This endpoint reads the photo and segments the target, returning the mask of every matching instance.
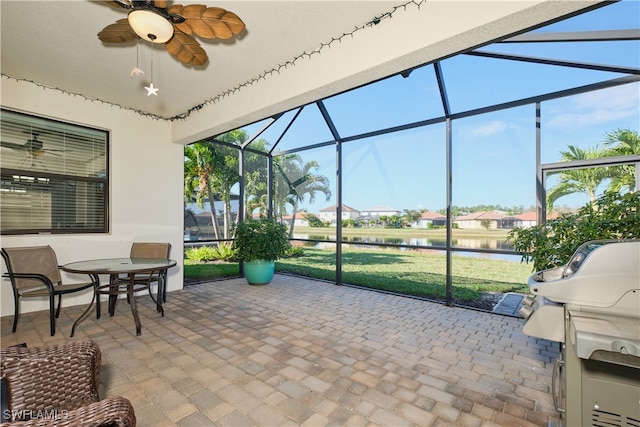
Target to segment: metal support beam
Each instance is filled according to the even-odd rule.
[[[336,211],[336,284],[341,286],[342,282],[342,228],[341,224],[343,200],[342,195],[342,145],[340,135],[323,102],[318,100],[316,103],[321,113],[321,114],[333,136],[335,141],[336,153],[336,198],[337,202]]]

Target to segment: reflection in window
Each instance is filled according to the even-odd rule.
[[[108,232],[107,214],[108,176],[107,169],[108,132],[32,116],[3,109],[0,117],[2,135],[0,163],[2,174],[0,197],[2,234],[21,234],[42,232],[67,233]]]

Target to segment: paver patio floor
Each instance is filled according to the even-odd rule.
[[[147,294],[137,298],[142,325],[142,336],[137,336],[128,303],[121,299],[112,318],[108,317],[104,301],[101,320],[93,314],[79,325],[74,338],[68,338],[73,322],[85,308],[81,306],[63,308],[55,338],[49,336],[48,312],[22,314],[16,334],[11,333],[12,312],[1,318],[2,346],[25,342],[31,347],[84,339],[94,340],[102,349],[101,395],[123,395],[133,402],[139,426],[407,426],[546,426],[550,420],[556,420],[551,397],[551,371],[558,350],[557,344],[523,335],[521,319],[445,305],[278,274],[269,286],[248,286],[242,278],[194,285],[168,294],[164,318],[159,315]]]

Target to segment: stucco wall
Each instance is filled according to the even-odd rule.
[[[1,106],[38,115],[110,130],[110,234],[0,236],[2,247],[41,245],[51,245],[56,252],[60,264],[85,259],[127,256],[133,241],[169,241],[172,245],[171,255],[179,264],[168,272],[168,292],[183,287],[183,146],[171,142],[171,123],[148,118],[124,109],[66,94],[53,89],[45,89],[34,84],[1,78]],[[0,290],[1,303],[0,316],[13,316],[13,297],[9,281],[2,278]],[[49,304],[44,300],[27,299],[21,302],[21,312],[26,312],[47,309]],[[63,298],[63,306],[89,303],[91,297],[90,292]],[[87,278],[67,276],[69,280]],[[2,262],[2,273],[6,273],[6,266]],[[158,102],[153,96],[148,102]]]

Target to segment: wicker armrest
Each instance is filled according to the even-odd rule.
[[[0,358],[1,375],[5,378],[8,390],[8,406],[10,410],[43,411],[55,410],[60,411],[68,411],[98,401],[99,372],[101,363],[101,354],[98,346],[90,341],[81,341],[46,347],[32,348],[11,347],[1,349]]]
[[[132,427],[136,426],[136,420],[134,410],[128,399],[118,396],[105,399],[77,409],[69,411],[33,412],[31,420],[14,422],[5,425],[15,427],[42,427],[46,426],[59,427]]]

